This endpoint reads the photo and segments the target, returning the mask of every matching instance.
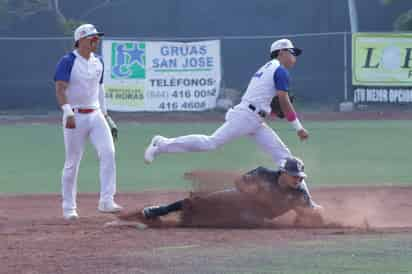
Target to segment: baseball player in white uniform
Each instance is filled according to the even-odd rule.
[[[302,125],[289,98],[289,74],[288,69],[293,67],[296,62],[296,57],[302,53],[301,49],[295,47],[289,39],[281,39],[272,43],[270,49],[270,61],[260,67],[252,77],[245,93],[242,98],[240,103],[226,113],[225,119],[225,123],[220,127],[210,136],[204,135],[190,135],[173,138],[168,138],[158,135],[154,136],[146,150],[144,156],[145,163],[151,163],[155,157],[163,153],[206,151],[213,150],[230,141],[242,136],[247,136],[254,140],[262,150],[270,154],[273,160],[279,167],[286,158],[292,157],[291,152],[274,131],[265,123],[265,119],[271,111],[270,104],[273,97],[278,96],[281,108],[286,118],[295,129],[299,138],[302,140],[308,139],[309,135],[307,131]],[[306,183],[302,181],[303,187],[307,189]]]
[[[104,66],[102,60],[95,54],[102,32],[98,32],[92,24],[83,24],[74,31],[75,49],[61,58],[57,65],[54,78],[56,86],[56,93],[57,101],[63,112],[63,129],[65,148],[65,160],[62,177],[62,199],[63,217],[68,220],[73,220],[78,218],[76,201],[78,172],[85,145],[86,139],[90,140],[96,150],[100,164],[100,197],[97,209],[102,212],[118,212],[123,208],[114,202],[116,187],[115,149],[113,140],[117,138],[117,128],[113,121],[107,114],[104,92],[103,77]]]

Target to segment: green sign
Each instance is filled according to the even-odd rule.
[[[408,86],[412,85],[412,34],[394,33],[357,33],[352,35],[352,84],[358,86]]]
[[[146,53],[146,47],[144,42],[125,42],[121,43],[113,42],[111,50],[111,79],[145,79],[146,75],[145,65]]]

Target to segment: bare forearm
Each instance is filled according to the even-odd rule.
[[[66,90],[68,86],[68,83],[63,81],[56,81],[56,95],[57,101],[63,112],[64,117],[73,116],[74,116],[74,114],[72,108],[68,102],[67,99],[66,94]]]
[[[294,107],[290,101],[289,97],[287,92],[283,91],[278,91],[279,101],[280,106],[284,114],[293,113],[295,113],[295,111]]]
[[[62,81],[57,81],[55,86],[56,88],[56,95],[57,103],[60,105],[58,106],[62,106],[68,103],[67,100],[67,98],[65,92],[67,88],[67,83]]]
[[[301,140],[304,140],[308,138],[308,134],[298,118],[294,108],[290,100],[288,92],[282,91],[278,91],[279,101],[280,106],[286,118],[296,130],[298,135]]]

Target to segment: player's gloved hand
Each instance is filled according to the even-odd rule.
[[[271,108],[271,115],[275,117],[277,117],[281,119],[285,118],[285,115],[282,110],[280,104],[279,98],[278,96],[274,96],[272,99],[270,104]],[[289,93],[289,99],[292,104],[295,100],[295,95],[291,93]]]
[[[110,116],[107,114],[106,113],[105,117],[111,131],[112,137],[113,137],[113,141],[115,141],[115,143],[118,139],[118,130],[117,126]]]

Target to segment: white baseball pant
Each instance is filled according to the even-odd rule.
[[[65,148],[65,160],[62,177],[62,205],[63,209],[76,209],[77,180],[79,167],[85,147],[86,140],[89,139],[96,150],[100,165],[99,167],[100,171],[100,201],[112,201],[116,191],[116,180],[115,149],[110,129],[105,119],[103,114],[99,109],[87,114],[75,113],[76,129],[69,129],[65,128],[65,121],[63,121],[63,129]]]
[[[226,112],[225,123],[220,127],[211,135],[200,135],[196,134],[164,139],[157,143],[158,148],[156,152],[160,153],[190,152],[201,151],[208,151],[216,149],[224,144],[242,136],[247,136],[254,140],[264,152],[269,153],[276,164],[279,165],[281,161],[291,155],[289,150],[279,137],[264,121],[262,117],[248,109],[247,106],[241,104]]]
[[[247,136],[254,140],[263,151],[270,154],[274,162],[279,167],[284,159],[292,156],[291,152],[278,136],[274,130],[270,128],[258,114],[250,110],[244,102],[227,111],[225,118],[225,123],[221,126],[210,136],[197,134],[182,136],[174,138],[169,138],[161,139],[156,145],[158,146],[157,153],[196,152],[214,150],[224,144],[242,136]],[[311,198],[309,190],[305,181],[301,182],[302,187],[306,189]]]

